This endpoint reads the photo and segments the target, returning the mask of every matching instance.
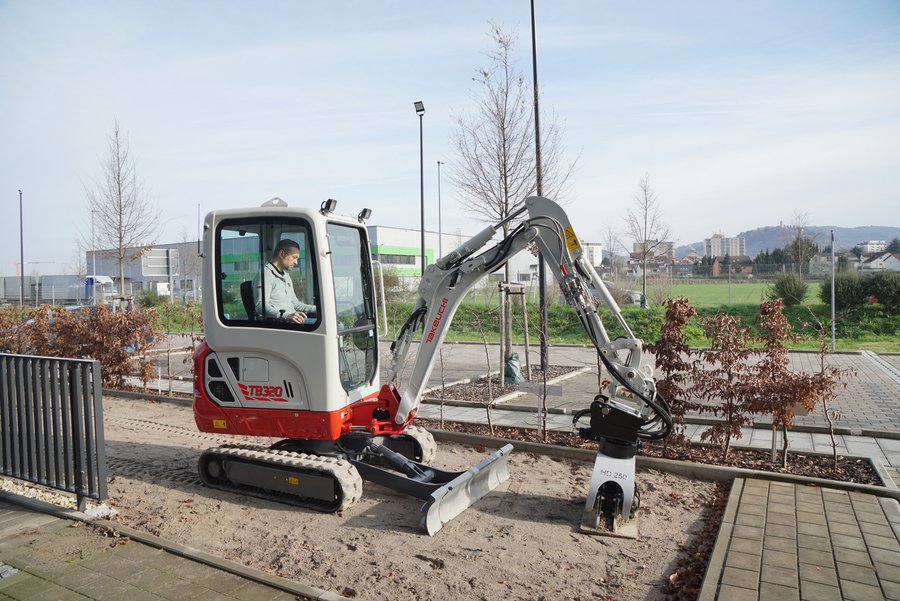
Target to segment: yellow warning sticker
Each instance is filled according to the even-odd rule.
[[[288,483],[295,486],[299,484],[299,478],[298,478],[294,476],[289,476],[287,479]]]
[[[226,420],[218,419],[214,419],[212,423],[213,423],[213,427],[217,429],[227,429],[227,425]]]
[[[580,244],[578,239],[572,227],[566,227],[564,231],[566,239],[566,243],[567,247],[570,252],[574,251],[580,248]]]

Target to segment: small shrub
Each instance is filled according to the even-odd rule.
[[[676,298],[667,300],[665,320],[656,344],[647,345],[647,350],[654,353],[657,373],[661,375],[656,382],[658,393],[670,406],[674,429],[675,441],[683,444],[688,442],[684,434],[686,428],[685,415],[687,411],[698,409],[698,405],[691,401],[689,376],[691,369],[691,349],[687,343],[686,328],[697,313],[685,298]]]
[[[863,280],[858,274],[850,272],[835,273],[834,287],[835,291],[835,309],[841,311],[860,306],[866,303],[867,295]],[[830,283],[826,281],[820,288],[820,300],[826,305],[831,305],[831,288]]]
[[[798,340],[793,328],[783,312],[783,301],[776,299],[762,303],[759,308],[757,341],[762,344],[760,351],[761,357],[754,367],[756,374],[749,381],[754,390],[751,403],[752,411],[772,416],[774,427],[780,428],[782,435],[782,466],[786,467],[788,447],[787,430],[792,428],[796,405],[801,404],[809,411],[815,407],[815,397],[808,394],[805,386],[809,383],[803,374],[796,374],[789,369],[789,350],[785,343]]]
[[[138,298],[139,303],[142,308],[154,308],[168,303],[169,301],[168,297],[161,295],[155,290],[151,289],[147,289]]]
[[[6,352],[16,354],[27,354],[29,351],[27,337],[25,330],[27,330],[26,322],[34,311],[32,308],[27,307],[21,308],[17,306],[7,306],[0,308],[0,352]]]
[[[865,290],[867,294],[873,295],[884,308],[888,314],[896,314],[900,308],[900,273],[896,272],[878,272],[868,276],[865,281]]]
[[[807,293],[808,285],[799,275],[791,273],[787,273],[780,276],[775,282],[769,296],[771,300],[780,299],[784,301],[785,306],[794,306],[802,303]]]
[[[384,296],[386,302],[394,302],[399,300],[403,297],[404,287],[399,272],[395,269],[385,269],[382,278],[375,277],[376,294],[380,297],[381,291],[380,289],[382,281],[384,285]]]
[[[752,337],[750,329],[740,326],[738,319],[731,315],[719,314],[704,320],[704,331],[710,339],[710,348],[700,352],[700,361],[692,365],[693,394],[707,402],[700,406],[701,412],[707,412],[724,418],[701,434],[701,440],[709,440],[712,444],[723,447],[722,458],[727,457],[732,439],[741,439],[741,427],[752,423],[751,406],[754,390],[750,381],[753,376],[752,360],[759,352],[749,347]]]
[[[44,356],[96,359],[100,362],[102,383],[108,387],[123,388],[128,375],[136,373],[145,381],[152,376],[152,365],[141,353],[155,344],[158,338],[153,330],[153,317],[152,312],[113,312],[105,306],[87,307],[71,310],[43,306],[33,311],[31,320],[22,329],[26,353]]]

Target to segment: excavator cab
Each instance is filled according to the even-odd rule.
[[[210,213],[207,220],[204,289],[213,293],[204,295],[205,332],[210,353],[203,357],[201,391],[225,413],[226,429],[220,419],[197,424],[205,431],[334,440],[344,426],[347,406],[378,394],[378,341],[372,274],[366,229],[357,221],[313,210],[292,208],[273,200],[259,209]],[[295,243],[296,265],[289,269],[279,269],[276,258],[280,245]],[[307,316],[301,323],[291,318],[295,310]],[[293,298],[283,299],[285,287]]]

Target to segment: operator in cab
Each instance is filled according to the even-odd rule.
[[[256,313],[268,319],[273,319],[302,324],[307,318],[309,313],[316,313],[315,305],[306,304],[299,300],[294,291],[293,283],[289,273],[297,264],[299,260],[300,248],[298,243],[290,239],[283,239],[276,245],[271,260],[266,263],[263,269],[263,284],[259,286],[259,274],[254,279],[254,290],[257,296],[256,301]]]

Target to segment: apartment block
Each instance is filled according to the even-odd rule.
[[[746,241],[745,237],[726,237],[720,233],[716,233],[710,238],[704,240],[704,254],[709,257],[726,256],[747,256]]]

